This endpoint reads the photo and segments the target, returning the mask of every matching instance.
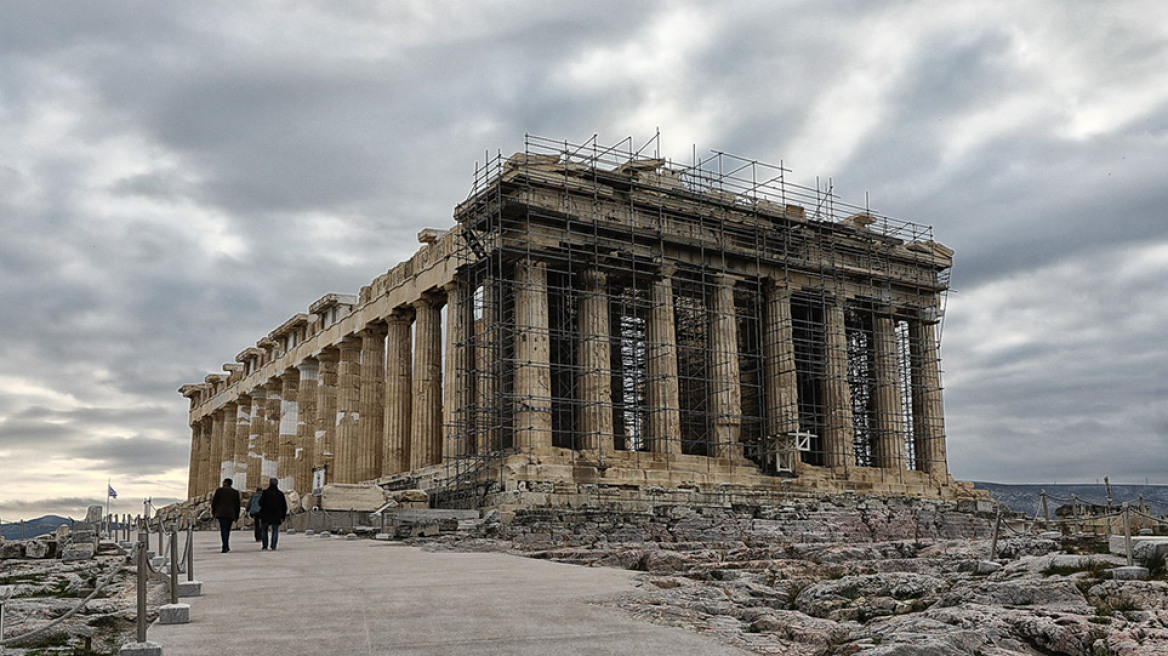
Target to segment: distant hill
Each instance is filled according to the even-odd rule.
[[[47,515],[31,520],[24,520],[22,529],[21,523],[14,523],[4,522],[0,528],[0,532],[5,540],[20,540],[22,535],[27,539],[54,532],[62,524],[70,524],[74,521],[69,518],[52,515]]]
[[[1079,502],[1107,505],[1107,487],[1102,484],[1006,484],[983,482],[974,482],[975,488],[987,490],[991,496],[1016,512],[1033,516],[1042,515],[1041,494],[1044,489],[1048,500],[1048,510],[1053,518],[1055,508],[1070,503],[1072,493]],[[1152,515],[1168,515],[1168,485],[1111,485],[1111,505],[1120,506],[1124,500],[1136,504],[1142,496],[1145,504],[1149,505]]]

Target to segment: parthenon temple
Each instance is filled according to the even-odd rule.
[[[953,252],[933,240],[931,228],[899,221],[838,199],[829,185],[801,186],[788,182],[786,169],[716,151],[685,165],[658,157],[656,139],[637,149],[629,139],[612,146],[568,143],[528,136],[523,153],[490,157],[477,168],[469,198],[455,208],[453,226],[419,232],[420,250],[352,295],[330,292],[240,352],[222,371],[179,390],[190,402],[190,498],[204,496],[228,476],[243,490],[276,476],[284,487],[307,495],[329,483],[372,482],[388,489],[420,486],[438,507],[479,507],[502,503],[566,507],[695,499],[848,493],[952,499],[972,489],[948,475],[938,344]]]

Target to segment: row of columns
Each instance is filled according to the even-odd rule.
[[[443,293],[430,293],[331,345],[235,399],[225,403],[193,426],[188,494],[193,497],[215,490],[223,478],[233,478],[236,488],[255,488],[275,476],[283,489],[311,492],[314,470],[327,466],[329,483],[359,482],[440,463],[444,452],[443,416],[442,307],[457,288],[452,282]],[[458,339],[452,325],[447,340]]]
[[[910,321],[912,412],[911,426],[905,426],[894,320],[890,313],[875,315],[872,345],[874,350],[874,467],[904,468],[906,436],[911,428],[917,469],[940,475],[946,474],[944,431],[934,325],[921,321]],[[552,421],[546,264],[531,259],[516,268],[514,295],[516,318],[514,417],[516,446],[539,449],[551,445]],[[577,320],[579,371],[576,387],[579,412],[578,445],[601,456],[614,451],[608,301],[605,273],[592,269],[581,272]],[[646,341],[646,422],[644,436],[650,453],[680,454],[681,416],[672,267],[664,267],[652,283]],[[727,459],[740,452],[742,404],[738,351],[738,326],[734,303],[734,277],[725,274],[716,279],[710,309],[707,351],[709,355],[709,406],[713,416],[711,456]],[[768,436],[794,435],[800,428],[798,389],[790,289],[783,281],[772,281],[764,292],[764,402]],[[848,371],[847,331],[842,296],[824,304],[824,348],[826,359],[822,381],[823,465],[843,474],[856,465],[854,421]],[[798,454],[787,460],[797,470]]]
[[[440,293],[428,294],[372,323],[223,406],[192,427],[191,496],[213,490],[224,476],[250,487],[276,476],[284,487],[304,492],[311,488],[313,468],[329,466],[328,482],[357,482],[437,464],[456,452],[456,404],[443,405],[443,398],[467,400],[455,389],[458,369],[487,371],[487,349],[471,353],[460,345],[472,331],[489,330],[498,309],[487,306],[473,328],[461,299],[467,292],[452,282]],[[945,446],[934,326],[924,321],[910,321],[912,426],[904,426],[895,327],[891,315],[877,315],[873,323],[874,380],[873,465],[903,467],[906,431],[911,427],[918,470],[945,472]],[[512,445],[535,450],[552,446],[551,354],[546,263],[532,258],[516,267],[513,284],[515,330]],[[576,382],[579,446],[604,456],[614,449],[607,278],[595,268],[581,272],[576,331],[579,377]],[[650,453],[681,454],[681,414],[673,280],[676,272],[665,266],[651,284],[646,340],[646,412],[643,438]],[[711,297],[708,331],[709,406],[713,415],[711,456],[728,459],[740,453],[742,403],[733,276],[721,276]],[[768,284],[763,297],[764,415],[769,436],[793,435],[801,428],[790,287],[780,281]],[[847,336],[843,303],[838,299],[824,305],[823,464],[844,475],[855,464],[853,418],[847,370]],[[461,376],[467,397],[489,398],[493,381]],[[452,308],[446,325],[447,359],[443,362],[441,309],[449,298]],[[494,437],[458,448],[483,452]],[[797,470],[798,458],[787,460]]]

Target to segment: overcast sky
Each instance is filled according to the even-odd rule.
[[[1168,3],[1061,1],[949,2],[437,2],[6,2],[0,11],[0,520],[55,512],[79,517],[89,503],[103,503],[107,477],[119,493],[114,511],[138,512],[145,496],[164,503],[185,495],[190,430],[179,385],[198,381],[325,293],[350,293],[414,252],[418,229],[450,227],[452,207],[465,198],[483,154],[521,150],[525,133],[577,142],[648,141],[660,127],[663,154],[682,162],[715,149],[786,166],[799,184],[830,176],[841,199],[934,228],[936,239],[957,251],[942,344],[950,467],[957,478],[1004,482],[1168,482]]]

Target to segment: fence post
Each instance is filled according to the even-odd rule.
[[[177,532],[177,525],[170,531],[170,556],[169,560],[170,564],[170,578],[169,582],[170,596],[170,604],[178,604],[178,560],[179,558]]]
[[[1001,522],[1001,510],[1000,507],[997,513],[991,542],[990,555],[989,559],[992,561],[996,559],[997,542],[999,537]]]
[[[137,554],[137,620],[136,625],[137,629],[136,642],[145,643],[147,639],[146,605],[147,597],[147,563],[148,533],[140,530],[138,535]]]
[[[186,567],[187,581],[194,581],[193,566],[194,557],[193,554],[193,527],[189,523],[187,528],[186,551]]]
[[[1132,546],[1129,513],[1129,502],[1124,501],[1122,507],[1125,544],[1125,549],[1127,556],[1126,562],[1129,567],[1134,565],[1134,560],[1132,550]]]
[[[1047,496],[1044,488],[1041,492],[1041,500],[1043,512],[1044,519],[1044,523],[1049,522],[1049,518],[1048,503]]]

